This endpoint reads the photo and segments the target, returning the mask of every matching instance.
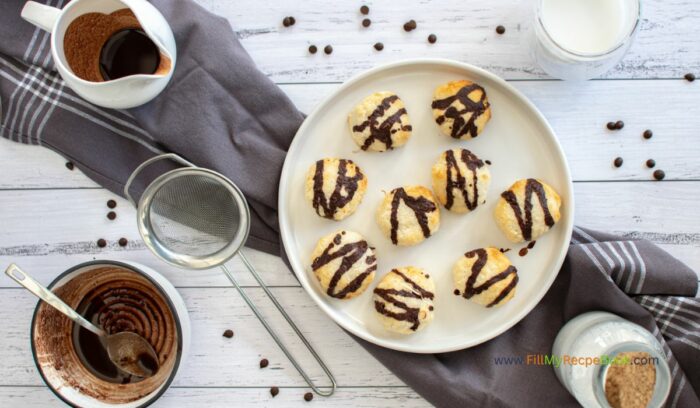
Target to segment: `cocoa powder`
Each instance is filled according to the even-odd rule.
[[[87,13],[76,18],[68,27],[64,36],[64,52],[68,65],[75,75],[85,80],[93,82],[105,82],[100,70],[100,54],[103,46],[110,37],[117,32],[126,29],[143,29],[138,20],[130,9],[124,8],[108,14],[98,13]],[[171,69],[171,60],[161,52],[159,66],[154,74],[165,74]]]
[[[651,355],[645,352],[627,352],[617,354],[616,358],[627,358],[631,363],[625,364],[612,365],[608,367],[605,379],[605,392],[606,398],[611,407],[616,408],[646,408],[653,395],[654,389],[656,382],[656,368]]]

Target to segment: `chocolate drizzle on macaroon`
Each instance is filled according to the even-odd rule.
[[[367,120],[358,125],[353,126],[353,132],[362,132],[369,127],[370,134],[364,142],[361,149],[366,151],[376,140],[384,144],[388,150],[393,149],[392,135],[399,130],[406,131],[411,131],[413,127],[409,124],[403,125],[401,117],[408,114],[405,108],[399,108],[396,112],[380,121],[393,104],[400,98],[396,95],[392,95],[385,98],[381,102],[370,115]],[[393,126],[398,123],[399,127]]]
[[[468,187],[465,175],[462,174],[453,150],[449,150],[445,153],[447,186],[446,187],[446,200],[445,207],[450,210],[454,203],[454,189],[461,191],[466,207],[471,211],[477,207],[479,198],[477,169],[484,167],[484,162],[470,151],[465,149],[460,149],[460,159],[472,174],[471,197],[471,201],[469,197]]]
[[[398,211],[399,206],[402,201],[413,211],[425,238],[430,237],[431,231],[428,222],[427,214],[437,210],[437,208],[434,202],[422,196],[414,197],[408,195],[402,186],[392,191],[394,195],[392,200],[390,221],[391,225],[391,240],[394,245],[398,245],[398,239],[397,235],[399,226]]]
[[[323,190],[324,180],[324,160],[317,161],[313,180],[313,197],[312,204],[318,215],[328,219],[332,219],[337,210],[348,204],[352,199],[358,188],[358,182],[364,178],[364,176],[359,167],[356,167],[356,173],[353,177],[348,176],[347,171],[348,164],[352,164],[352,160],[339,159],[338,171],[334,190],[329,199],[325,194]]]
[[[523,210],[521,210],[519,203],[515,194],[510,190],[505,191],[501,195],[511,207],[517,220],[524,239],[527,241],[531,240],[532,236],[533,219],[532,214],[533,209],[532,196],[536,195],[543,212],[545,225],[551,228],[556,223],[549,209],[546,194],[543,186],[538,180],[530,178],[526,183],[524,195],[524,201]]]
[[[385,302],[375,300],[375,310],[382,315],[401,321],[406,321],[412,323],[411,330],[416,331],[420,325],[420,315],[419,317],[420,308],[409,307],[406,302],[399,299],[399,297],[419,299],[434,299],[434,294],[419,285],[399,270],[394,269],[389,273],[394,273],[398,275],[407,283],[411,286],[412,290],[404,290],[375,288],[374,293]],[[390,304],[403,311],[399,312],[394,312],[388,309],[385,303]]]
[[[451,131],[451,137],[458,139],[468,134],[473,138],[478,136],[478,128],[476,124],[476,119],[482,115],[491,106],[486,99],[486,93],[483,87],[473,83],[469,85],[462,87],[456,94],[446,98],[438,100],[432,101],[432,108],[444,111],[443,114],[435,119],[438,125],[443,124],[445,120],[452,119],[453,123]],[[476,102],[469,98],[470,93],[480,90],[481,94],[480,100]],[[464,106],[463,110],[451,105],[456,102],[460,103]],[[466,121],[463,115],[471,113],[471,115]]]
[[[466,258],[478,257],[471,267],[471,273],[467,280],[466,286],[461,295],[467,299],[479,294],[488,289],[495,284],[505,279],[512,274],[515,275],[511,281],[499,294],[493,301],[485,307],[491,307],[496,305],[504,299],[515,287],[518,281],[517,269],[513,265],[508,266],[505,270],[495,275],[479,286],[475,286],[477,279],[487,262],[488,258],[488,254],[485,249],[481,248],[464,253]]]
[[[377,269],[376,257],[373,255],[366,256],[367,269],[358,275],[343,288],[336,292],[337,285],[342,277],[351,269],[353,265],[360,261],[370,247],[366,241],[362,240],[345,244],[341,246],[343,231],[336,234],[333,239],[320,255],[313,260],[311,267],[315,271],[336,259],[342,257],[341,263],[331,279],[327,289],[327,294],[332,297],[342,299],[359,289],[366,278]]]

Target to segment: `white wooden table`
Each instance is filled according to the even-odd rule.
[[[530,3],[516,0],[473,1],[463,0],[434,0],[370,1],[372,26],[361,28],[360,1],[197,0],[207,8],[229,19],[252,57],[267,74],[284,89],[301,110],[308,111],[350,76],[384,62],[423,56],[450,58],[475,64],[501,75],[533,100],[553,126],[567,154],[575,183],[576,224],[651,240],[700,271],[700,81],[690,83],[681,79],[686,72],[700,73],[700,2],[687,0],[644,0],[644,16],[638,38],[622,63],[602,79],[574,85],[550,79],[531,63],[523,37]],[[67,171],[64,159],[47,150],[0,140],[0,268],[16,261],[46,284],[67,267],[92,259],[129,259],[161,270],[180,290],[189,308],[193,325],[193,349],[173,385],[156,406],[297,406],[306,404],[301,396],[309,390],[220,271],[189,273],[161,264],[143,246],[136,229],[134,212],[125,200],[117,198],[117,220],[108,221],[106,201],[115,197],[76,171]],[[317,309],[279,259],[249,250],[250,256],[287,309],[332,368],[340,386],[336,394],[327,401],[317,397],[310,403],[324,406],[413,407],[430,405],[370,356]],[[35,370],[29,347],[29,324],[36,300],[8,279],[0,279],[0,406],[40,407],[59,404]],[[237,261],[230,264],[253,298],[262,303],[267,316],[284,328],[282,332],[299,355],[303,349]],[[667,174],[664,182],[656,182],[643,162],[652,157]],[[606,122],[623,119],[625,128],[615,133],[605,130]],[[411,34],[402,31],[402,24],[413,17],[419,25]],[[295,26],[285,29],[280,22],[289,14],[298,20]],[[626,160],[621,169],[614,168],[611,161],[619,155]],[[94,242],[99,238],[108,239],[109,246],[100,250]],[[647,127],[655,132],[652,140],[644,140],[641,135]],[[121,236],[130,239],[128,248],[120,248],[116,242]],[[222,332],[230,327],[236,333],[233,339],[222,338]],[[432,46],[425,41],[429,33],[435,33],[439,41]],[[281,393],[272,400],[268,387],[279,386]],[[269,358],[270,367],[258,369],[260,358]],[[320,382],[322,372],[310,364],[309,369]],[[371,47],[379,40],[386,46],[381,53]],[[326,44],[334,46],[332,56],[321,52]],[[320,51],[311,56],[306,49],[313,43]],[[501,23],[507,32],[500,37],[494,30]]]

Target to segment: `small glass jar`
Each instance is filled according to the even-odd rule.
[[[560,38],[562,33],[548,27],[544,4],[545,0],[534,0],[534,16],[530,38],[532,57],[541,68],[550,75],[556,78],[566,80],[587,80],[598,76],[606,72],[619,63],[629,48],[639,28],[641,16],[641,0],[608,0],[608,7],[615,1],[624,9],[625,19],[619,22],[619,38],[604,48],[585,50],[574,49]],[[566,27],[570,36],[578,37],[587,35],[584,33],[576,33],[572,27]],[[601,7],[601,0],[596,1],[588,1],[588,7]],[[600,23],[586,28],[590,30],[605,30]],[[571,0],[559,0],[559,4],[565,4],[576,3]],[[615,24],[608,21],[607,24]]]
[[[608,312],[595,311],[582,314],[569,321],[560,331],[555,340],[552,352],[553,358],[562,358],[566,356],[579,359],[592,358],[606,359],[613,358],[622,352],[646,352],[653,358],[656,371],[654,388],[648,408],[662,407],[669,395],[671,384],[671,376],[662,346],[654,336],[644,328]],[[610,407],[605,394],[605,382],[609,364],[562,364],[554,365],[555,374],[568,391],[573,395],[582,406],[589,408],[601,407],[606,408]]]

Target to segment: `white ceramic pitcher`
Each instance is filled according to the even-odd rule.
[[[100,106],[119,109],[135,107],[150,101],[163,90],[171,78],[176,65],[176,46],[172,30],[161,13],[146,0],[73,0],[62,9],[52,7],[32,1],[26,3],[21,13],[23,19],[51,33],[51,51],[57,70],[68,86],[86,100]],[[147,75],[145,74],[133,75],[103,82],[91,82],[80,78],[73,73],[66,60],[63,43],[66,31],[71,22],[83,14],[94,12],[107,14],[123,8],[131,9],[145,32],[165,56],[171,60],[171,66],[167,73]]]

